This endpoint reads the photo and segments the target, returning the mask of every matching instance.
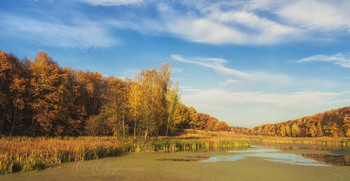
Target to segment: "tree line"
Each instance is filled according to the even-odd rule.
[[[259,135],[273,136],[290,137],[320,137],[324,136],[335,137],[350,137],[350,107],[344,107],[338,109],[327,111],[323,113],[319,113],[314,115],[305,117],[299,119],[273,124],[266,124],[255,127],[251,129],[239,127],[230,127],[230,130],[236,133],[244,134]]]
[[[172,66],[164,62],[159,69],[143,70],[132,79],[128,78],[122,79],[112,76],[107,77],[97,72],[75,70],[69,67],[63,68],[51,59],[45,51],[39,51],[33,60],[26,58],[20,60],[15,56],[0,50],[0,135],[56,136],[107,135],[146,137],[164,135],[168,136],[178,129],[188,128],[223,131],[228,131],[229,127],[226,123],[204,113],[197,113],[193,107],[189,107],[181,103],[178,85],[171,80]]]

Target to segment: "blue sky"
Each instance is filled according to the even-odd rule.
[[[26,56],[33,57],[40,50],[45,50],[57,62],[63,66],[71,66],[77,69],[96,71],[106,75],[114,75],[122,78],[131,77],[143,69],[156,67],[166,60],[174,65],[173,79],[179,81],[182,100],[186,105],[192,105],[200,112],[208,113],[235,126],[253,127],[262,124],[289,120],[349,105],[350,99],[350,1],[344,0],[323,1],[319,0],[237,0],[217,1],[185,0],[181,1],[129,0],[0,0],[0,49],[10,52],[21,58]]]

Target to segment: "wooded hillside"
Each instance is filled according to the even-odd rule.
[[[261,125],[251,129],[246,128],[234,127],[230,127],[231,131],[237,133],[257,135],[280,136],[285,137],[319,137],[323,136],[338,137],[350,137],[350,107],[346,107],[328,111],[310,116],[304,117],[299,119],[273,124],[267,124]]]

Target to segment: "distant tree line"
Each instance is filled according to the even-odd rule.
[[[243,134],[260,135],[275,136],[288,137],[320,137],[324,136],[335,137],[350,137],[350,107],[341,108],[313,115],[290,121],[273,124],[266,124],[255,127],[251,129],[239,127],[230,127],[230,131],[237,133]]]
[[[171,81],[171,66],[167,63],[163,63],[160,69],[144,70],[132,79],[128,78],[123,80],[113,76],[105,77],[99,73],[79,70],[76,71],[68,67],[63,68],[53,61],[44,51],[40,51],[33,60],[26,58],[20,60],[13,55],[0,50],[0,135],[56,136],[105,135],[130,136],[138,137],[142,136],[146,138],[151,136],[168,135],[172,133],[177,129],[187,128],[224,131],[228,131],[229,127],[225,122],[221,122],[207,114],[199,113],[192,107],[188,107],[181,103],[178,91],[178,84]]]

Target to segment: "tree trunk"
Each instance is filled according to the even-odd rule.
[[[170,118],[168,118],[167,123],[166,135],[166,139],[168,137],[169,127],[170,122]]]
[[[125,114],[123,112],[122,126],[123,124],[123,136],[125,139],[125,123],[124,118],[125,120]]]
[[[11,137],[12,136],[16,121],[17,117],[17,109],[15,109],[12,120],[11,126],[11,130],[9,136]]]
[[[136,139],[136,127],[137,129],[136,125],[137,123],[135,119],[134,124],[134,139]]]

